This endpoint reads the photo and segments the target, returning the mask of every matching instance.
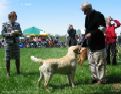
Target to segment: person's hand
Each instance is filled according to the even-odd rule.
[[[115,25],[115,23],[112,19],[110,23],[112,24],[110,25]]]
[[[105,27],[100,25],[98,28],[100,31],[104,32],[105,31]]]
[[[14,35],[18,35],[19,34],[19,30],[13,30],[10,32]]]
[[[14,33],[19,33],[19,30],[14,30]]]
[[[12,30],[10,34],[10,36],[13,36],[14,34],[14,30]]]
[[[85,39],[90,39],[91,35],[91,33],[87,33],[85,36]]]
[[[14,30],[12,30],[11,33],[12,35],[14,32]]]
[[[13,33],[7,33],[7,36],[13,36]]]
[[[108,17],[111,22],[112,20],[114,19],[110,16]]]
[[[105,32],[104,35],[105,36],[106,36]]]

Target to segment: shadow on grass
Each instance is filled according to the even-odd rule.
[[[109,75],[107,77],[107,82],[108,84],[115,83],[121,83],[121,75],[120,77],[121,73],[119,73],[115,74],[117,73]]]
[[[72,87],[67,83],[65,84],[55,84],[57,85],[53,84],[50,84],[48,85],[54,89],[64,89],[66,87]]]
[[[118,65],[121,65],[121,59],[119,60],[118,61]]]
[[[69,85],[68,81],[67,83],[63,84],[65,83],[61,84],[57,84],[51,83],[48,85],[54,89],[65,89],[66,87],[70,87],[71,89],[71,85]],[[90,84],[90,80],[88,79],[87,79],[83,81],[82,80],[82,79],[75,81],[75,87],[78,87],[79,85],[86,84]]]
[[[104,91],[106,92],[101,92],[89,93],[84,93],[87,94],[121,94],[121,91],[114,92],[112,91]]]
[[[79,86],[77,85],[87,84],[85,85],[91,84],[91,79],[79,79],[81,80],[77,80],[75,83],[75,85],[76,85]]]
[[[38,76],[39,78],[39,72],[22,72],[21,75],[25,76],[23,77],[34,76]]]

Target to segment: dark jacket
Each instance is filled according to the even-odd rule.
[[[69,36],[69,37],[74,38],[75,38],[76,32],[76,30],[74,29],[69,29],[67,32]]]
[[[68,45],[71,46],[77,45],[77,41],[75,36],[76,34],[76,30],[74,29],[69,29],[67,32],[69,36],[68,39]]]
[[[90,50],[95,51],[96,50],[100,50],[105,48],[105,39],[104,35],[102,31],[98,30],[98,28],[101,24],[103,27],[106,27],[106,24],[105,19],[103,15],[102,13],[101,15],[101,12],[95,10],[91,10],[93,11],[89,14],[91,15],[86,16],[85,23],[85,30],[86,28],[85,34],[90,33],[91,33],[91,38],[87,40],[87,44]]]
[[[2,28],[2,32],[1,32],[3,37],[5,38],[6,46],[5,44],[6,61],[10,61],[8,60],[13,59],[19,60],[20,58],[20,49],[18,45],[19,37],[20,36],[22,35],[22,30],[21,32],[20,24],[16,22],[13,24],[9,22],[5,22],[7,23],[3,23]],[[18,34],[12,35],[11,36],[12,30],[17,30],[20,32]]]
[[[20,35],[21,37],[22,33],[22,30],[21,32],[20,24],[16,22],[15,22],[13,26],[12,25],[10,22],[5,22],[7,23],[3,23],[2,28],[2,32],[1,32],[3,37],[5,37],[6,44],[7,43],[17,43],[18,40]],[[10,33],[13,31],[11,30],[19,30],[19,34],[17,35],[12,35],[11,37]]]

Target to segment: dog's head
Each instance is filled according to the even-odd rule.
[[[68,53],[71,53],[80,54],[80,52],[81,46],[77,45],[76,46],[72,46],[68,48]]]

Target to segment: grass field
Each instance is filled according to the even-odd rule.
[[[24,48],[22,49],[21,50],[21,74],[19,75],[16,74],[16,70],[14,61],[11,61],[11,76],[8,80],[6,76],[6,71],[4,59],[4,49],[0,49],[0,94],[121,94],[121,65],[120,58],[121,56],[119,56],[118,61],[118,65],[116,66],[107,66],[106,76],[107,80],[107,84],[101,85],[92,84],[90,83],[91,79],[90,75],[90,71],[87,60],[82,66],[80,66],[78,65],[77,67],[75,79],[76,86],[77,87],[73,88],[68,85],[67,77],[64,75],[58,75],[60,74],[54,75],[49,84],[50,90],[50,92],[45,91],[43,87],[43,80],[40,87],[41,88],[38,88],[37,83],[37,81],[39,77],[39,72],[38,67],[39,69],[39,64],[35,63],[30,60],[30,56],[33,55],[46,59],[46,58],[50,58],[54,57],[57,58],[61,57],[66,54],[67,50],[67,48],[35,48],[37,49],[31,48],[27,48],[29,49]]]

